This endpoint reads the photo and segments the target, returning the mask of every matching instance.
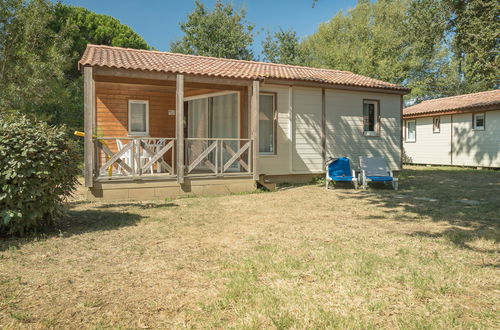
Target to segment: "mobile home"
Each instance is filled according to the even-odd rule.
[[[421,103],[404,109],[404,158],[407,163],[418,164],[450,165],[499,168],[500,164],[500,90],[489,91],[443,98],[425,101]]]
[[[151,51],[94,45],[89,45],[78,64],[84,76],[85,155],[85,184],[88,188],[90,196],[110,199],[147,198],[162,198],[187,193],[207,194],[249,191],[255,188],[256,181],[303,181],[324,173],[324,162],[331,157],[348,156],[356,163],[359,156],[384,156],[393,170],[401,169],[402,127],[402,98],[410,89],[393,84],[344,71]]]

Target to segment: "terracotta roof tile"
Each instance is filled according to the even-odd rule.
[[[154,71],[172,73],[200,75],[229,78],[250,79],[274,79],[297,80],[329,84],[395,90],[408,93],[409,89],[398,85],[344,71],[259,62],[189,55],[175,53],[141,50],[88,44],[78,66],[86,65],[104,67]]]
[[[500,109],[500,90],[494,90],[482,92],[448,97],[424,101],[416,105],[408,107],[403,110],[403,116],[414,117],[427,114],[453,111],[471,111],[485,109],[483,108],[498,105]]]

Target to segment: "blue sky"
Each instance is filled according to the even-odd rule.
[[[182,35],[179,26],[179,22],[185,21],[187,16],[194,8],[195,0],[75,0],[62,0],[61,3],[84,7],[98,13],[113,16],[132,28],[144,38],[151,46],[164,51],[168,50],[171,41],[179,39]],[[321,22],[327,21],[340,10],[345,10],[355,6],[357,0],[319,0],[313,9],[311,5],[313,0],[233,0],[232,2],[237,8],[244,7],[247,11],[247,20],[255,25],[255,31],[261,32],[254,39],[254,53],[259,56],[261,49],[261,42],[264,38],[266,30],[276,31],[280,29],[292,29],[296,31],[299,37],[304,37],[313,33]],[[202,0],[209,8],[213,8],[215,0]]]

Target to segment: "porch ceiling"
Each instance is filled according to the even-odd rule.
[[[176,93],[176,82],[173,80],[167,80],[145,79],[138,78],[118,77],[102,75],[95,75],[94,78],[95,82],[100,83],[106,83],[142,86],[146,88],[158,91],[162,91],[172,93]],[[185,82],[184,87],[184,96],[191,96],[219,92],[225,90],[233,90],[242,91],[248,89],[243,86],[239,86],[223,84],[189,82]]]

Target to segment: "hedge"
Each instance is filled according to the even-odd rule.
[[[71,139],[65,127],[53,127],[44,122],[32,120],[20,114],[13,116],[0,113],[0,234],[21,235],[49,227],[53,225],[61,214],[62,207],[66,199],[75,189],[79,172],[79,154],[76,147],[76,143]]]

